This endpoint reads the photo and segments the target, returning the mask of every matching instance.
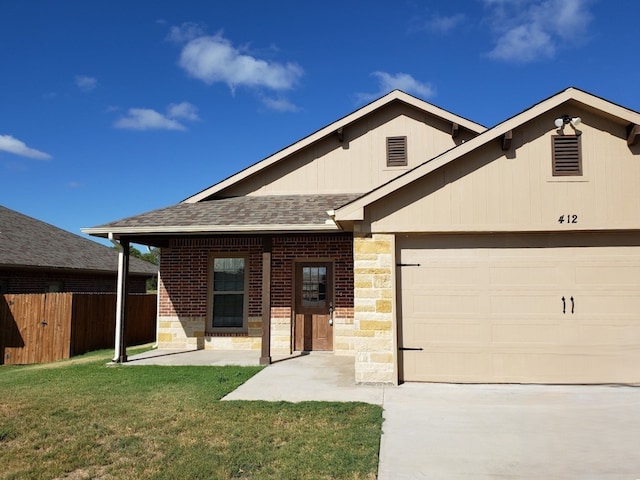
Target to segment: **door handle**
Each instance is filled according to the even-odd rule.
[[[421,347],[399,347],[399,350],[402,351],[423,351],[423,348]]]
[[[330,302],[329,305],[329,325],[333,325],[333,315],[334,311],[333,302]]]
[[[565,314],[566,312],[566,301],[564,295],[562,298],[563,308],[562,313]]]
[[[570,297],[571,303],[571,313],[574,314],[574,297],[572,296]]]

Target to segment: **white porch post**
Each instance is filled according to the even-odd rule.
[[[121,239],[120,242],[117,287],[116,312],[115,339],[115,349],[113,361],[117,363],[123,363],[127,361],[125,337],[127,299],[128,295],[127,283],[129,270],[129,257],[130,249],[128,240]]]

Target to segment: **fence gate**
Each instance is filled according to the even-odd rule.
[[[41,363],[70,357],[71,308],[72,294],[66,293],[53,293],[49,294],[10,294],[0,295],[0,353],[2,357],[0,364],[24,364]]]

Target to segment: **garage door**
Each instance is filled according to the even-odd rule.
[[[640,248],[637,237],[600,234],[576,234],[569,235],[497,235],[417,236],[398,239],[399,345],[401,349],[399,359],[400,378],[405,381],[525,383],[640,383]]]

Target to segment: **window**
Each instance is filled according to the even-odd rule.
[[[309,266],[304,266],[302,269],[302,307],[325,307],[327,295],[326,291],[327,281],[327,268],[324,266],[313,267]]]
[[[63,290],[63,285],[61,281],[51,281],[53,282],[48,282],[45,286],[45,293],[53,293],[62,292]]]
[[[217,329],[225,329],[233,331],[246,329],[246,302],[247,296],[246,291],[247,279],[246,259],[242,257],[212,258],[212,288],[211,315],[208,324],[208,331],[213,331]]]
[[[582,176],[581,150],[580,136],[572,135],[554,135],[552,139],[553,176]]]
[[[407,136],[399,136],[397,137],[387,137],[386,141],[387,143],[387,166],[389,167],[408,166],[407,155]]]

